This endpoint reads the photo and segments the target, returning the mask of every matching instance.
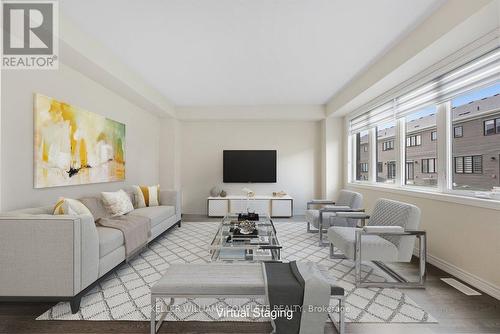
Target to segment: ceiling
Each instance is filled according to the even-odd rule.
[[[59,9],[85,32],[99,41],[155,89],[179,106],[312,105],[323,104],[340,89],[382,55],[440,6],[445,0],[185,0],[61,0]]]

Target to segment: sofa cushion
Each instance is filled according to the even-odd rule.
[[[112,252],[118,248],[124,245],[124,239],[123,234],[120,230],[112,228],[97,226],[97,230],[99,239],[99,258],[101,258]]]
[[[167,219],[175,215],[175,206],[157,206],[153,207],[149,207],[139,208],[127,214],[130,215],[136,215],[144,217],[149,218],[151,222],[151,227],[153,227]]]

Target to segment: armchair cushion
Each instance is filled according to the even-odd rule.
[[[344,218],[337,217],[335,212],[323,212],[323,227],[324,229],[334,225],[337,226],[349,226],[346,219]],[[306,210],[305,215],[306,221],[313,225],[317,230],[319,227],[319,210],[313,210]]]
[[[394,244],[387,240],[377,235],[363,235],[361,241],[361,257],[363,261],[375,260],[384,261],[398,261],[398,250]],[[346,227],[341,227],[333,226],[328,229],[327,235],[330,242],[350,259],[354,259],[355,253],[355,238],[356,228]]]
[[[336,201],[336,205],[343,206],[348,206],[352,208],[361,208],[362,204],[363,198],[361,194],[357,192],[346,190],[340,190],[338,200]]]
[[[379,199],[375,204],[368,226],[399,226],[406,230],[415,230],[419,228],[420,222],[420,209],[414,205],[387,199]],[[415,240],[415,236],[405,236],[383,235],[381,237],[391,242],[398,248],[398,253],[399,261],[406,262],[410,261],[413,251]]]

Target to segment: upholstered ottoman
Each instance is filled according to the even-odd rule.
[[[266,296],[266,282],[263,263],[210,263],[208,264],[173,264],[166,271],[163,276],[151,289],[151,334],[155,334],[159,329],[167,314],[174,302],[174,298],[242,298]],[[331,285],[331,296],[338,300],[339,322],[332,320],[340,333],[344,334],[344,289]],[[160,310],[160,319],[156,322],[158,298],[170,298],[166,311]]]

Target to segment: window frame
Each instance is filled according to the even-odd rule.
[[[488,136],[496,134],[496,123],[495,119],[488,119],[483,121],[483,134],[484,136]],[[493,133],[487,133],[486,124],[488,122],[493,122]]]
[[[454,161],[454,173],[457,174],[464,175],[483,174],[484,169],[483,164],[483,156],[481,155],[467,155],[463,156],[457,156],[453,157]],[[475,158],[480,158],[481,164],[480,171],[476,171],[475,163],[474,162]],[[466,172],[466,158],[470,158],[470,167],[471,165],[470,172]],[[461,161],[462,169],[461,171],[457,171],[457,161]]]
[[[417,134],[413,135],[409,134],[411,135],[407,135],[406,143],[406,147],[416,147],[421,146],[422,143],[421,138],[422,140],[422,136],[421,134]]]
[[[435,174],[437,173],[436,168],[436,158],[422,158],[421,161],[421,170],[422,174]],[[431,164],[430,165],[431,160],[433,162],[432,166],[433,168],[432,169],[430,168]],[[425,166],[425,170],[424,172],[424,168]]]
[[[394,141],[392,138],[391,140],[387,140],[382,142],[382,151],[387,151],[394,150]]]
[[[436,141],[437,141],[437,130],[433,131],[431,131],[431,142]]]
[[[457,125],[459,126],[454,126],[453,129],[453,138],[462,138],[463,136],[463,126],[461,125]],[[460,129],[460,133],[458,136],[457,132],[457,129]]]
[[[392,180],[396,179],[397,171],[397,166],[396,161],[387,161],[387,178],[388,180]]]

